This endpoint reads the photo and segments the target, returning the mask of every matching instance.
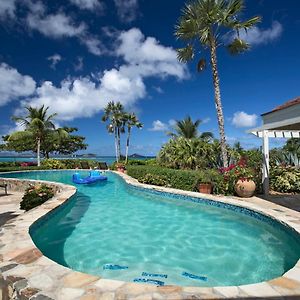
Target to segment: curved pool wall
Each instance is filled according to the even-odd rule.
[[[223,211],[224,215],[226,211],[232,213],[239,217],[242,216],[240,225],[245,225],[244,222],[252,221],[251,226],[257,223],[271,231],[276,232],[279,236],[284,237],[287,248],[278,247],[278,251],[283,251],[282,255],[289,257],[285,257],[282,270],[272,274],[272,270],[265,270],[269,275],[256,279],[247,278],[247,274],[238,274],[238,277],[244,277],[239,281],[227,282],[231,275],[232,269],[236,270],[236,265],[231,269],[222,264],[224,257],[211,255],[209,252],[214,252],[212,247],[205,253],[206,259],[213,259],[214,264],[218,265],[219,271],[225,274],[222,282],[215,280],[201,268],[201,264],[195,270],[188,265],[184,268],[180,269],[177,273],[181,275],[185,271],[191,274],[203,275],[208,281],[199,281],[173,276],[171,282],[165,281],[170,284],[208,286],[227,285],[237,285],[257,282],[271,279],[280,276],[295,265],[299,257],[299,246],[300,244],[299,235],[296,231],[277,221],[258,212],[245,208],[230,204],[223,203],[212,200],[188,196],[171,194],[147,189],[147,188],[136,187],[126,184],[123,180],[118,179],[120,184],[118,188],[122,187],[130,194],[138,193],[138,197],[142,194],[147,196],[147,201],[151,201],[151,198],[156,197],[154,201],[167,201],[164,205],[170,206],[180,204],[179,207],[189,205],[193,202],[192,210],[207,207]],[[73,197],[62,206],[46,215],[31,226],[30,232],[34,241],[44,254],[59,263],[74,269],[110,278],[121,279],[129,281],[140,276],[134,273],[128,277],[123,275],[126,271],[121,274],[117,274],[113,271],[107,272],[91,270],[87,270],[71,264],[65,260],[65,252],[67,246],[68,240],[88,210],[92,200],[88,193],[84,193],[79,189],[77,195]],[[54,244],[56,254],[54,256],[49,249],[43,247],[44,240],[39,240],[39,236],[49,232],[49,227],[58,224],[57,220],[62,220],[65,224],[61,227],[59,226],[55,228],[56,236],[63,240],[63,242]],[[13,178],[21,178],[41,179],[51,173],[38,171],[27,173],[14,173]],[[267,256],[271,253],[256,253],[256,255],[248,260],[248,274],[259,268],[257,260],[258,256]],[[166,268],[160,270],[158,266],[150,271],[154,274],[158,270],[162,273],[172,273],[170,269]],[[181,231],[173,231],[176,240],[180,238]],[[200,248],[202,244],[193,243],[194,251]],[[109,179],[119,178],[116,175],[110,174]],[[236,260],[240,261],[241,252],[237,254]],[[94,254],[85,254],[90,255],[91,260],[95,260]],[[273,269],[276,264],[276,260],[270,265]],[[60,171],[54,174],[59,177]],[[164,226],[168,226],[168,222],[164,222]],[[67,224],[71,222],[71,226],[64,226]],[[87,244],[83,246],[90,250]],[[84,187],[85,192],[90,188]],[[65,170],[64,174],[71,174]],[[115,263],[112,261],[107,261],[107,263]],[[185,243],[179,243],[179,247]],[[146,272],[150,269],[142,269]],[[82,243],[79,238],[78,244]],[[10,173],[5,176],[12,176]],[[193,215],[193,219],[198,216]],[[155,228],[158,224],[153,224]],[[97,266],[102,267],[102,263]],[[189,254],[194,253],[191,250]],[[232,242],[229,238],[228,242]],[[292,252],[290,248],[294,248]],[[162,260],[161,264],[165,264]],[[217,228],[215,231],[221,229]],[[103,186],[98,188],[102,189]],[[149,220],[144,221],[149,222]]]

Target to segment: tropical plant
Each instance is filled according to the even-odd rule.
[[[54,192],[52,188],[51,187],[44,184],[43,184],[39,186],[31,186],[27,188],[25,193],[20,204],[20,208],[25,210],[27,211],[35,207],[40,205],[48,200],[54,196]]]
[[[121,135],[124,131],[125,118],[125,114],[123,105],[119,102],[115,103],[114,101],[110,101],[107,105],[104,110],[104,114],[102,117],[102,122],[106,122],[109,121],[109,124],[107,125],[107,129],[109,133],[113,133],[114,135],[115,149],[116,153],[116,157],[117,163],[120,159],[121,151]]]
[[[208,159],[213,153],[211,144],[198,138],[188,139],[181,137],[174,139],[170,139],[168,143],[163,146],[160,151],[157,159],[160,165],[171,168],[194,169],[204,168],[208,166]]]
[[[194,122],[189,115],[183,120],[177,120],[174,126],[174,128],[175,132],[168,132],[168,136],[169,135],[176,138],[179,137],[183,137],[189,139],[196,138],[200,137],[198,138],[205,140],[209,140],[213,138],[213,134],[210,132],[204,132],[199,135],[198,130],[198,128],[202,121],[199,119]]]
[[[43,104],[42,106],[38,108],[30,107],[26,107],[27,113],[26,117],[17,117],[15,116],[11,118],[20,124],[25,127],[25,131],[21,131],[14,133],[10,136],[8,140],[12,139],[14,140],[23,137],[28,137],[33,136],[35,140],[35,147],[37,155],[37,162],[40,167],[40,161],[41,145],[43,142],[48,131],[50,130],[54,130],[55,126],[52,121],[56,115],[56,113],[48,115],[47,111],[48,111],[49,107],[45,108]]]
[[[240,21],[239,18],[244,8],[244,0],[232,0],[228,1],[222,0],[194,0],[196,1],[187,3],[182,11],[182,14],[176,27],[175,36],[179,39],[184,41],[187,45],[183,48],[177,50],[179,62],[187,62],[195,58],[199,51],[198,47],[209,50],[210,54],[210,62],[212,70],[215,97],[215,101],[220,137],[221,150],[223,166],[227,166],[228,164],[223,112],[221,98],[219,76],[217,62],[217,48],[225,42],[228,38],[228,33],[233,33],[233,38],[227,47],[231,54],[238,54],[248,49],[250,45],[240,38],[240,30],[248,30],[261,20],[259,17],[254,17],[245,21]],[[199,58],[197,65],[198,72],[204,70],[207,64],[205,58]]]
[[[139,128],[141,129],[143,126],[144,125],[140,122],[135,114],[136,113],[126,113],[124,119],[125,125],[127,128],[127,133],[126,148],[125,159],[125,163],[129,162],[128,161],[128,155],[130,143],[131,133],[132,128],[134,127]]]

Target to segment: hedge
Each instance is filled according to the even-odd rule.
[[[152,175],[152,179],[159,177],[162,179],[167,179],[167,183],[166,186],[173,188],[191,191],[197,191],[197,183],[211,181],[214,185],[214,192],[218,193],[223,192],[218,189],[218,183],[223,180],[218,172],[214,170],[200,170],[196,171],[190,170],[180,170],[158,167],[160,166],[126,166],[127,171],[128,175],[133,177],[142,182],[145,182],[145,178],[149,178],[149,175]]]

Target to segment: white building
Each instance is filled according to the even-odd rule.
[[[264,193],[268,195],[269,189],[269,138],[300,138],[300,96],[283,104],[277,107],[271,111],[261,115],[263,120],[263,125],[260,127],[252,129],[248,132],[250,132],[258,137],[262,138],[263,142],[263,153],[264,157],[263,164],[263,179]]]

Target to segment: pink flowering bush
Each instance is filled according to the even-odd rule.
[[[248,167],[247,166],[247,160],[245,157],[241,157],[241,158],[237,164],[232,164],[229,166],[225,168],[220,168],[219,171],[221,175],[222,173],[223,179],[222,186],[221,191],[222,189],[223,194],[230,195],[234,194],[234,187],[236,183],[239,180],[243,180],[241,181],[247,180],[254,179],[255,175],[255,174],[254,170]]]

